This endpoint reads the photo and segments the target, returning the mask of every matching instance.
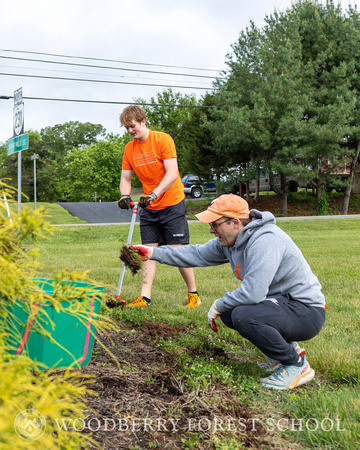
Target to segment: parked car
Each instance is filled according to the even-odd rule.
[[[266,172],[262,169],[260,169],[260,175],[259,179],[260,183],[260,191],[271,191],[270,174]],[[297,192],[298,188],[304,188],[307,186],[307,182],[296,179],[292,177],[288,177],[288,186],[289,192]],[[273,182],[275,187],[280,187],[280,179],[278,175],[273,175]],[[252,180],[250,183],[250,191],[255,193],[256,188],[257,180]]]
[[[261,167],[259,174],[259,191],[272,191],[271,180],[274,187],[280,188],[280,178],[278,175],[274,174],[271,175],[263,169]],[[306,188],[308,183],[294,178],[292,177],[288,177],[288,188],[289,192],[297,192],[298,188]],[[231,192],[239,194],[239,183],[234,183],[234,179],[230,178],[232,182]],[[251,179],[249,186],[251,193],[256,191],[257,181],[256,179]],[[239,169],[235,168],[231,168],[229,173],[234,177],[234,174],[239,173]],[[245,192],[246,187],[245,183],[241,182],[243,192]]]
[[[191,174],[187,174],[181,180],[184,186],[184,191],[185,195],[190,196],[193,198],[199,198],[206,192],[210,192],[216,193],[216,187],[215,182],[211,181],[212,182],[206,182],[197,175]]]

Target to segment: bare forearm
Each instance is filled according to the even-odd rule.
[[[166,172],[165,175],[159,184],[153,191],[158,197],[168,190],[173,184],[176,180],[178,176],[178,169],[177,160],[176,158],[172,158],[163,161],[164,163],[164,167]]]
[[[175,173],[171,173],[167,172],[164,177],[161,181],[160,183],[153,191],[157,196],[158,197],[168,190],[173,184],[177,178],[178,174],[177,172]]]
[[[120,178],[120,183],[119,187],[121,195],[130,195],[131,189],[131,175],[127,174],[126,177],[122,172],[121,180]]]

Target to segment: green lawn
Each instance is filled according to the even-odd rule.
[[[198,387],[199,373],[205,373],[209,375],[203,383],[210,383],[215,376],[234,389],[234,394],[240,397],[266,421],[280,415],[302,421],[303,429],[274,430],[288,436],[289,442],[302,441],[303,448],[360,449],[360,394],[359,385],[360,373],[359,356],[360,304],[359,300],[360,286],[359,267],[360,257],[360,218],[343,219],[301,220],[279,221],[278,225],[290,235],[300,248],[322,284],[328,307],[325,327],[315,339],[304,343],[310,363],[317,373],[315,379],[307,385],[292,391],[278,392],[264,390],[258,384],[260,373],[255,363],[263,358],[258,350],[231,330],[219,323],[219,333],[213,334],[207,325],[207,312],[213,301],[226,291],[236,289],[238,281],[232,274],[229,266],[194,269],[202,304],[200,308],[190,310],[185,307],[187,294],[185,285],[176,268],[159,265],[152,296],[153,306],[149,309],[111,312],[120,321],[128,320],[138,323],[144,318],[172,324],[191,325],[191,331],[176,342],[164,344],[164,348],[177,353],[187,372],[189,385],[196,391]],[[70,270],[89,270],[91,278],[98,284],[107,286],[107,291],[111,297],[115,292],[121,265],[119,257],[121,246],[126,243],[129,226],[84,226],[56,227],[54,236],[49,240],[41,241],[42,250],[40,260],[43,266],[38,276],[51,278],[53,271],[58,272],[66,267]],[[203,345],[205,341],[226,348],[243,361],[241,365],[225,360],[216,367],[200,356],[187,365],[183,349]],[[132,276],[130,271],[126,271],[121,297],[129,301],[139,295],[140,275]],[[210,238],[209,226],[197,223],[190,223],[191,243],[204,243]],[[69,223],[73,218],[57,205],[45,205],[53,223]],[[139,226],[135,225],[133,243],[140,243]]]
[[[45,209],[47,214],[47,219],[50,223],[54,225],[61,224],[76,224],[87,223],[79,218],[73,216],[65,209],[59,205],[52,203],[36,202],[37,209]],[[21,207],[25,209],[29,209],[30,211],[34,210],[34,202],[28,202],[26,203],[22,203]],[[10,215],[14,214],[18,212],[18,204],[10,204]]]

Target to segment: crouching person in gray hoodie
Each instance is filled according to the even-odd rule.
[[[260,381],[263,386],[278,389],[294,388],[311,380],[315,373],[307,361],[304,349],[299,346],[296,341],[304,341],[315,337],[323,327],[326,315],[326,306],[320,283],[299,249],[288,235],[276,225],[275,217],[269,212],[249,211],[248,203],[239,196],[231,194],[221,196],[214,200],[207,210],[196,215],[197,219],[210,225],[210,231],[216,237],[203,245],[191,245],[173,248],[169,246],[159,248],[142,246],[132,246],[139,254],[142,259],[150,259],[173,266],[182,267],[202,267],[230,263],[233,273],[241,282],[240,286],[232,292],[226,292],[222,298],[215,300],[208,313],[208,322],[213,331],[217,331],[215,321],[219,316],[224,324],[233,329],[260,349],[268,358],[267,362],[258,366],[273,373]]]

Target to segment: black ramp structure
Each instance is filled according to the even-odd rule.
[[[123,210],[119,208],[117,203],[95,202],[60,202],[56,203],[65,209],[72,215],[89,223],[130,223],[132,215],[132,210]],[[139,222],[139,215],[137,215],[136,221]]]

